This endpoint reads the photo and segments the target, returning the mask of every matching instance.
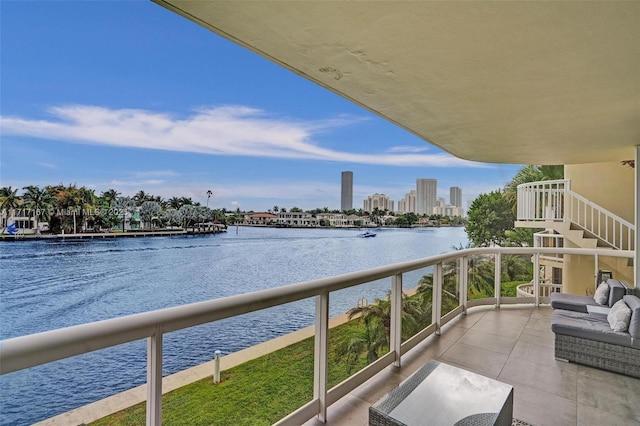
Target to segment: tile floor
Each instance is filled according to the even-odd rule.
[[[514,417],[537,426],[640,425],[640,380],[572,363],[556,361],[554,357],[554,336],[550,329],[551,307],[504,306],[497,310],[492,308],[471,308],[467,316],[462,316],[446,325],[441,336],[432,336],[403,356],[401,368],[389,367],[330,407],[325,425],[363,426],[368,424],[368,407],[379,399],[428,361],[434,359],[476,372],[514,386]],[[324,424],[313,418],[305,426],[319,426]]]

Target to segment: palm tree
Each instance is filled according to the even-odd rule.
[[[508,203],[512,206],[514,213],[516,212],[517,200],[517,186],[521,184],[525,183],[549,180],[558,180],[564,178],[564,165],[527,165],[522,167],[505,187],[504,190],[504,196]]]
[[[7,220],[12,213],[10,213],[20,206],[22,201],[17,194],[18,189],[14,189],[10,186],[0,188],[0,209],[4,213],[6,213],[6,218]],[[8,223],[4,225],[8,226]]]
[[[116,198],[121,194],[114,189],[110,189],[108,190],[103,192],[100,197],[103,200],[107,207],[112,207],[115,202]]]
[[[26,206],[30,209],[34,216],[36,221],[35,228],[38,229],[39,219],[41,217],[46,220],[49,219],[52,206],[54,202],[54,197],[45,189],[41,189],[37,186],[32,185],[23,188],[25,191],[23,198]]]
[[[142,190],[141,190],[133,196],[133,200],[136,204],[136,206],[140,206],[146,201],[148,201],[149,195]]]
[[[335,354],[335,359],[339,362],[345,359],[346,363],[347,373],[351,373],[353,369],[357,364],[362,354],[366,354],[367,364],[371,363],[378,359],[380,353],[388,347],[381,322],[371,317],[363,318],[364,327],[355,327],[348,330],[337,342]]]
[[[386,299],[376,299],[373,304],[364,306],[355,307],[348,311],[349,319],[351,319],[358,315],[362,318],[374,317],[378,319],[382,324],[387,342],[390,342],[391,322],[391,307],[390,292],[388,292]],[[403,337],[408,337],[417,330],[418,325],[418,321],[422,316],[423,310],[419,302],[415,299],[410,297],[403,293],[402,300],[402,333]]]
[[[366,353],[368,363],[377,360],[381,350],[389,348],[391,325],[391,304],[389,291],[385,300],[376,299],[372,305],[360,306],[352,309],[348,312],[350,320],[357,316],[359,321],[365,327],[357,327],[345,335],[337,345],[336,354],[336,360],[346,359],[349,372],[357,362],[362,353]],[[420,321],[424,316],[426,310],[422,308],[419,300],[409,297],[403,293],[401,320],[402,324],[402,338],[406,339],[416,332],[421,325]]]
[[[180,198],[174,196],[169,199],[168,202],[169,207],[170,207],[177,210],[182,206]]]
[[[12,210],[18,208],[21,204],[21,200],[17,193],[18,189],[14,189],[10,186],[8,187],[4,187],[0,189],[0,208],[7,211]]]
[[[207,193],[207,202],[206,207],[208,207],[209,200],[210,198],[213,194],[214,193],[210,190],[208,190]]]
[[[468,280],[469,290],[473,296],[480,297],[488,297],[494,290],[495,271],[494,264],[487,256],[472,256],[469,258],[468,275]]]

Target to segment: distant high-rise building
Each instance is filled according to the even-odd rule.
[[[341,188],[341,210],[351,210],[353,207],[353,171],[342,171]]]
[[[394,203],[387,195],[377,193],[370,196],[364,200],[363,206],[363,210],[368,212],[372,212],[376,207],[380,210],[387,210],[393,212],[394,210]]]
[[[402,214],[407,213],[416,213],[416,190],[412,190],[405,195],[404,199],[398,201],[398,212]]]
[[[437,179],[416,179],[416,214],[421,215],[425,214],[428,215],[432,215],[434,207],[436,207],[437,193]]]
[[[457,187],[453,186],[455,187],[450,187],[450,203],[448,203],[452,206],[458,207],[462,207],[462,189],[459,187]]]

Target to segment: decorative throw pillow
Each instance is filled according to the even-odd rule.
[[[607,316],[608,321],[613,331],[624,332],[628,330],[629,324],[631,317],[631,311],[624,301],[620,300],[614,304]]]
[[[602,282],[598,287],[595,292],[594,297],[595,302],[601,305],[604,305],[608,303],[609,295],[609,285],[604,282]]]

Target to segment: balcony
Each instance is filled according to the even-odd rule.
[[[147,339],[147,425],[160,425],[162,417],[162,340],[166,333],[308,298],[315,298],[316,306],[314,364],[314,387],[312,400],[276,423],[281,425],[320,424],[366,424],[368,406],[430,359],[438,359],[514,385],[516,398],[514,417],[535,424],[600,424],[607,423],[632,424],[640,420],[640,408],[635,402],[640,391],[640,380],[577,365],[557,362],[553,356],[553,336],[549,326],[550,308],[540,305],[548,301],[540,292],[539,262],[542,255],[567,254],[594,257],[604,254],[630,259],[634,252],[586,249],[548,248],[482,248],[463,250],[413,261],[246,294],[155,311],[5,340],[0,347],[0,375],[131,341]],[[381,279],[389,279],[391,308],[390,345],[388,352],[334,387],[328,388],[329,351],[328,346],[330,293]],[[431,324],[403,342],[401,312],[403,280],[412,271],[426,271],[428,267],[433,273]],[[502,297],[501,272],[503,255],[521,255],[533,260],[533,297]],[[494,269],[493,294],[488,297],[470,299],[471,268],[481,256],[491,259]],[[457,306],[445,308],[442,298],[454,296],[443,284],[455,282]]]
[[[488,307],[471,308],[467,315],[459,317],[443,327],[441,336],[432,336],[403,356],[402,368],[389,367],[328,408],[326,426],[364,426],[368,424],[368,407],[430,360],[434,359],[469,370],[514,386],[514,418],[536,425],[636,425],[640,420],[640,406],[636,403],[640,390],[640,380],[576,364],[554,360],[554,336],[550,329],[551,307],[505,306],[498,310]],[[322,422],[314,418],[304,426],[321,426]]]

